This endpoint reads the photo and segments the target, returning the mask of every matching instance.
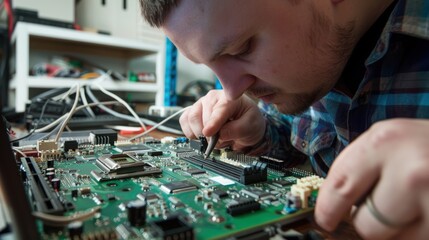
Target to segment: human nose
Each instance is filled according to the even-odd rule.
[[[233,100],[237,99],[244,94],[245,91],[256,81],[256,77],[248,72],[243,68],[239,66],[234,65],[225,63],[226,64],[219,64],[211,70],[214,71],[222,85],[227,100]]]

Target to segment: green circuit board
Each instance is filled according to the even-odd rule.
[[[224,239],[264,232],[265,234],[283,224],[287,224],[306,217],[312,214],[315,198],[318,192],[313,192],[307,207],[285,212],[285,206],[291,203],[287,197],[291,187],[299,178],[308,175],[303,172],[288,172],[271,170],[266,163],[257,162],[257,158],[250,158],[230,152],[217,152],[209,159],[203,159],[201,152],[188,142],[173,142],[163,143],[155,141],[146,143],[109,145],[93,145],[81,146],[75,151],[65,152],[53,159],[48,160],[29,157],[22,159],[27,176],[27,188],[35,210],[50,216],[58,215],[77,219],[63,224],[56,224],[55,220],[38,220],[39,231],[42,239]],[[41,203],[37,195],[44,195],[45,202]],[[75,217],[84,214],[90,215],[85,218]]]

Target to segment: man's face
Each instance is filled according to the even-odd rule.
[[[184,55],[194,62],[205,64],[213,70],[220,80],[228,99],[236,99],[244,93],[276,105],[279,110],[284,113],[298,113],[306,109],[315,101],[321,98],[335,85],[353,46],[351,34],[353,27],[353,23],[349,23],[342,26],[334,24],[328,13],[332,10],[325,1],[303,0],[271,0],[267,1],[255,0],[218,0],[214,1],[200,0],[182,0],[177,8],[173,9],[162,28],[167,35]]]

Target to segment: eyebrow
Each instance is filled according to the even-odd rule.
[[[209,57],[209,61],[212,62],[216,60],[218,58],[230,47],[242,42],[244,40],[243,39],[247,38],[248,33],[240,33],[223,39],[218,43],[214,49],[213,54]]]

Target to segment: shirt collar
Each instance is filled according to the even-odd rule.
[[[390,17],[376,46],[371,54],[366,61],[366,65],[370,65],[379,60],[384,56],[389,48],[389,42],[392,33],[397,33],[425,39],[429,39],[429,2],[425,0],[400,0],[397,4]]]

